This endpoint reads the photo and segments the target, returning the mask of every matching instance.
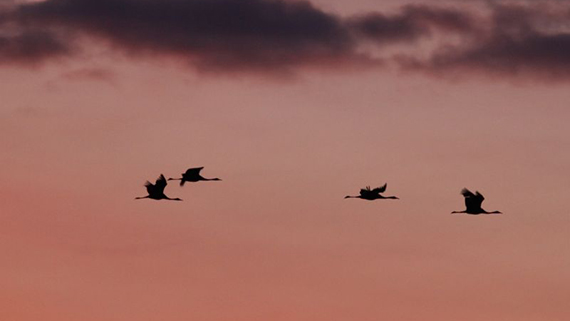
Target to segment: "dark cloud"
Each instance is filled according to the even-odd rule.
[[[30,65],[36,65],[48,59],[64,55],[69,54],[71,50],[67,45],[52,34],[41,30],[26,30],[13,35],[0,35],[0,63],[12,63]]]
[[[486,74],[515,75],[540,75],[547,78],[570,78],[570,12],[568,3],[501,5],[491,2],[482,10],[466,7],[403,6],[399,12],[388,14],[374,12],[348,17],[342,17],[322,10],[305,1],[273,0],[48,0],[11,6],[0,13],[0,62],[39,63],[55,57],[73,56],[79,46],[79,39],[86,37],[105,42],[117,51],[127,53],[134,57],[166,57],[181,60],[200,70],[214,72],[254,72],[287,73],[302,68],[326,68],[369,67],[392,61],[409,70],[441,74],[477,71]],[[392,45],[399,53],[391,60],[383,49]],[[419,45],[423,39],[433,39],[428,51]],[[369,47],[362,45],[372,43],[379,49],[372,54]]]
[[[440,52],[435,55],[427,62],[422,62],[413,59],[403,60],[403,66],[408,68],[424,70],[440,74],[444,74],[454,71],[460,72],[465,71],[473,71],[489,75],[514,76],[537,76],[541,78],[554,80],[565,79],[570,79],[570,34],[556,34],[552,35],[536,33],[527,35],[521,38],[515,38],[508,36],[495,36],[490,40],[472,48],[465,49],[461,48],[451,48]]]
[[[460,11],[451,9],[433,8],[425,6],[405,6],[399,14],[391,15],[386,15],[379,13],[371,13],[348,19],[348,23],[355,32],[364,37],[379,43],[406,42],[412,42],[424,36],[429,36],[435,29],[440,31],[466,33],[475,30],[475,21],[471,15]]]
[[[340,18],[317,9],[307,2],[266,1],[262,0],[169,0],[51,0],[45,2],[21,6],[17,14],[18,19],[27,25],[69,29],[108,41],[115,47],[135,55],[153,54],[177,56],[202,69],[238,70],[259,69],[279,69],[305,65],[327,65],[368,62],[365,57],[356,53],[354,40],[343,25]]]
[[[459,45],[440,48],[426,61],[417,60],[410,55],[398,58],[403,67],[409,70],[420,70],[441,75],[467,73],[475,72],[486,75],[513,76],[551,80],[570,80],[570,10],[566,8],[532,5],[534,6],[495,6],[488,22],[489,28],[476,34],[476,37],[468,38]]]
[[[373,14],[350,18],[344,18],[321,10],[306,1],[260,0],[49,0],[19,5],[7,16],[22,28],[40,28],[46,32],[46,39],[68,38],[70,47],[77,36],[95,37],[108,42],[115,48],[135,56],[154,55],[177,57],[202,70],[219,71],[284,71],[300,67],[322,67],[339,68],[349,66],[366,66],[379,65],[381,61],[357,50],[365,37],[383,44],[398,42],[404,39],[415,39],[427,34],[430,28],[466,29],[464,16],[458,12],[424,7],[406,7],[402,12],[389,16]],[[37,58],[45,58],[49,52],[38,51]],[[69,54],[64,49],[53,54]],[[69,38],[70,33],[76,36]]]

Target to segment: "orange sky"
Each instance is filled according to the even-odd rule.
[[[567,206],[570,176],[569,82],[538,79],[476,76],[454,79],[388,70],[302,70],[296,77],[280,79],[268,76],[201,74],[176,62],[106,53],[102,48],[95,56],[33,67],[4,64],[0,69],[0,167],[0,221],[0,319],[10,321],[180,321],[184,320],[415,321],[564,321],[570,312],[570,255],[567,249],[570,224]],[[132,200],[145,194],[143,183],[162,174],[173,178],[189,167],[205,166],[204,177],[222,177],[223,181],[167,186],[166,194],[184,202]],[[463,186],[485,194],[485,210],[500,210],[506,214],[486,216],[450,215],[451,211],[465,209],[460,191]],[[388,182],[387,193],[402,199],[370,202],[342,199],[367,185],[378,186]],[[363,0],[349,6],[339,1],[314,1],[319,8],[346,14],[361,10],[381,10],[385,7]]]

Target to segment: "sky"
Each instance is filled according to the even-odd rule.
[[[346,320],[435,321],[564,321],[570,313],[570,271],[568,194],[570,190],[570,90],[570,4],[566,0],[499,1],[245,0],[81,0],[5,1],[0,2],[0,222],[0,313],[6,321],[175,321],[190,320],[213,321],[342,321]],[[178,202],[133,199],[147,194],[143,184],[160,176],[177,177],[188,168],[202,166],[204,177],[220,177],[222,181],[167,185],[165,194],[184,199]],[[463,187],[482,192],[486,211],[500,210],[504,215],[450,215],[451,210],[464,210]],[[388,183],[386,195],[397,195],[401,200],[343,199],[366,186],[376,187]]]

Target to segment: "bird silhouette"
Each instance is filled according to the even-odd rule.
[[[484,199],[483,195],[476,191],[474,195],[472,192],[465,188],[463,188],[461,192],[465,199],[466,210],[462,211],[454,211],[450,214],[462,213],[474,215],[483,214],[503,214],[499,211],[488,212],[482,209],[481,205]]]
[[[200,175],[200,171],[205,167],[201,167],[197,168],[191,168],[186,171],[187,172],[180,174],[183,176],[180,178],[170,178],[167,180],[180,180],[180,186],[184,186],[185,182],[189,182],[208,181],[221,181],[221,179],[217,178],[210,178],[212,179],[205,178]]]
[[[394,196],[384,196],[379,194],[382,193],[386,190],[387,184],[387,183],[382,186],[371,190],[370,186],[367,186],[367,187],[360,190],[360,195],[358,196],[346,196],[345,199],[348,198],[359,198],[372,201],[372,200],[381,199],[399,199],[398,197]]]
[[[170,198],[164,194],[164,190],[167,184],[165,177],[161,174],[159,178],[156,181],[154,185],[148,181],[144,184],[146,188],[149,195],[142,197],[137,197],[134,199],[141,199],[148,198],[158,200],[164,199],[168,200],[183,201],[179,198]]]

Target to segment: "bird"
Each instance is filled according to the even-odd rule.
[[[144,185],[146,188],[149,195],[142,197],[137,197],[134,199],[141,199],[148,198],[156,200],[167,199],[165,200],[183,201],[179,198],[170,198],[164,194],[164,190],[167,184],[167,182],[162,173],[153,185],[149,180]]]
[[[372,201],[372,200],[381,199],[399,199],[398,197],[394,196],[384,196],[379,194],[382,193],[386,190],[387,184],[387,183],[383,185],[383,186],[372,189],[368,185],[367,187],[360,190],[360,195],[358,196],[346,196],[345,199],[348,198],[359,198]]]
[[[454,211],[450,214],[462,213],[474,215],[483,214],[503,214],[499,211],[488,212],[482,209],[481,205],[484,199],[483,195],[476,191],[475,194],[464,187],[461,192],[465,199],[466,210],[462,211]]]
[[[217,178],[210,178],[212,179],[205,178],[200,175],[200,171],[205,167],[200,167],[196,168],[191,168],[186,171],[187,172],[180,174],[183,176],[180,178],[170,178],[167,180],[180,180],[180,186],[184,186],[185,182],[189,182],[208,181],[221,181],[221,179]]]

